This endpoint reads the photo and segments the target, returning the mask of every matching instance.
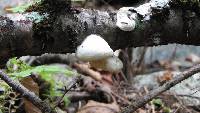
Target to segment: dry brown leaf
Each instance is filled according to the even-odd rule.
[[[5,6],[4,9],[5,12],[9,13],[13,13],[10,9],[13,7],[9,6]]]
[[[166,69],[171,69],[172,68],[171,63],[170,61],[166,60],[160,60],[159,62],[160,66],[164,67]]]
[[[27,77],[23,78],[20,82],[28,89],[33,92],[37,95],[39,95],[39,88],[38,84],[34,82],[34,80],[30,77]],[[26,113],[42,113],[40,110],[29,101],[27,99],[23,98],[24,104],[24,106]]]
[[[77,113],[118,113],[120,110],[119,106],[115,103],[117,102],[114,102],[110,104],[102,103],[90,100],[87,104],[80,109],[79,109]]]
[[[173,75],[171,71],[166,71],[163,75],[158,77],[158,82],[162,84],[172,79],[173,79]]]

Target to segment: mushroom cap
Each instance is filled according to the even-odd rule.
[[[120,71],[123,67],[123,63],[122,62],[118,57],[113,55],[113,56],[110,57],[105,59],[93,61],[90,62],[91,67],[102,69],[102,70],[111,72],[116,73]]]
[[[113,55],[114,53],[113,51],[105,40],[101,37],[97,35],[92,34],[87,37],[86,38],[82,43],[80,46],[79,45],[76,52],[76,56],[79,60],[86,61],[90,61],[104,59],[109,57]]]

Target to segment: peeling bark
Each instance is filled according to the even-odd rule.
[[[198,13],[192,10],[186,10],[181,7],[171,5],[170,9],[164,9],[160,11],[155,11],[150,20],[144,21],[138,21],[136,29],[128,32],[120,30],[116,25],[116,12],[111,12],[109,11],[105,12],[96,10],[84,9],[75,9],[71,10],[71,13],[62,11],[62,13],[54,15],[49,14],[49,16],[38,23],[34,23],[34,21],[26,18],[24,19],[15,20],[10,16],[0,16],[0,65],[5,64],[8,58],[16,56],[31,55],[40,55],[43,53],[70,53],[75,51],[77,46],[83,41],[85,37],[91,34],[99,34],[108,42],[112,49],[116,50],[116,49],[128,47],[149,46],[163,45],[171,43],[187,44],[196,45],[200,45],[200,37],[199,33],[200,29],[200,22]],[[20,16],[26,16],[24,13]]]

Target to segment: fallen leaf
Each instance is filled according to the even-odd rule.
[[[110,103],[112,104],[102,103],[90,100],[87,104],[80,109],[79,109],[77,113],[103,113],[101,112],[106,113],[118,113],[120,110],[119,106],[115,103],[117,102]]]
[[[163,84],[168,81],[172,79],[173,77],[173,75],[171,71],[166,71],[163,75],[158,77],[158,82],[161,84]]]
[[[171,66],[171,62],[167,60],[160,60],[159,62],[160,66],[164,67],[166,69],[171,69],[172,67]]]
[[[26,77],[24,78],[20,81],[24,86],[25,87],[36,94],[37,95],[39,95],[39,88],[38,84],[34,82],[34,80],[30,77]],[[23,98],[24,104],[24,106],[26,113],[42,113],[40,110],[29,101],[27,99]]]

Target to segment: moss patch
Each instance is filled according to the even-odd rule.
[[[46,14],[48,15],[48,17],[43,19],[43,20],[38,23],[35,23],[33,24],[34,38],[36,38],[38,45],[41,45],[41,50],[44,51],[48,49],[47,45],[50,45],[54,43],[54,36],[53,38],[51,34],[53,31],[53,27],[54,23],[59,16],[63,14],[69,13],[70,14],[72,12],[71,7],[71,3],[70,1],[58,0],[42,0],[41,2],[34,5],[28,8],[27,11],[30,12],[35,11],[33,12],[38,12],[43,15]]]

